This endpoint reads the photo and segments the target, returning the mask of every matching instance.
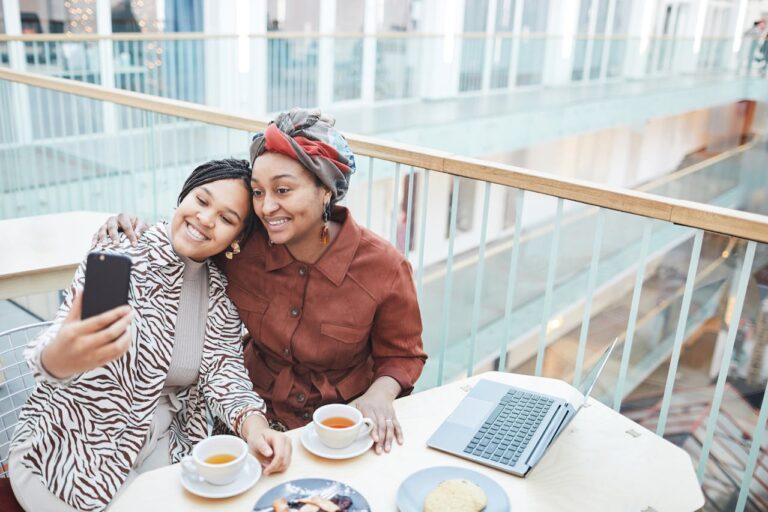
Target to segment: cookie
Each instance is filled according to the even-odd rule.
[[[487,498],[483,490],[477,485],[469,480],[461,479],[452,479],[443,481],[427,495],[424,505],[424,512],[479,512],[483,510],[487,503]]]

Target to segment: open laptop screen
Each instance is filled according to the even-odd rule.
[[[596,382],[612,352],[613,349],[617,343],[618,337],[613,340],[613,341],[605,350],[597,362],[591,368],[582,382],[579,387],[579,391],[583,395],[585,403],[591,392]]]

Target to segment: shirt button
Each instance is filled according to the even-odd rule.
[[[297,307],[293,307],[290,311],[290,315],[295,318],[299,316],[300,312],[300,309]]]
[[[297,401],[300,402],[304,402],[305,398],[306,398],[304,393],[299,393],[297,396]]]
[[[290,351],[287,347],[283,349],[283,353],[286,355],[289,355]]]
[[[305,412],[302,414],[302,418],[306,420],[309,420],[310,418],[310,414],[309,412]]]
[[[300,276],[305,276],[307,273],[307,267],[302,265],[299,269],[298,272]]]

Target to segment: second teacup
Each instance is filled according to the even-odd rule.
[[[343,404],[328,404],[317,409],[313,416],[313,425],[320,441],[329,448],[340,449],[345,448],[364,436],[368,436],[374,427],[373,419],[363,417],[361,412],[354,407]]]
[[[248,452],[248,444],[238,437],[227,435],[216,435],[203,440],[194,447],[191,456],[185,457],[182,461],[182,470],[188,473],[196,475],[215,485],[226,485],[235,480],[245,465]]]

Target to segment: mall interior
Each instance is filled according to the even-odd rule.
[[[710,511],[768,510],[768,158],[768,31],[768,0],[0,0],[0,225],[41,214],[54,217],[73,212],[132,213],[150,221],[168,218],[177,191],[191,169],[204,160],[233,156],[247,159],[249,138],[278,113],[295,106],[318,107],[333,116],[357,155],[357,170],[344,203],[358,221],[397,247],[412,264],[424,328],[423,343],[429,358],[415,392],[491,370],[558,378],[577,385],[611,339],[620,340],[592,396],[688,452]],[[0,369],[25,342],[18,334],[24,326],[52,320],[61,298],[61,278],[30,288],[31,269],[21,280],[0,268],[7,285],[0,294]],[[18,404],[0,398],[0,461],[5,455]],[[12,379],[0,372],[0,397]]]

